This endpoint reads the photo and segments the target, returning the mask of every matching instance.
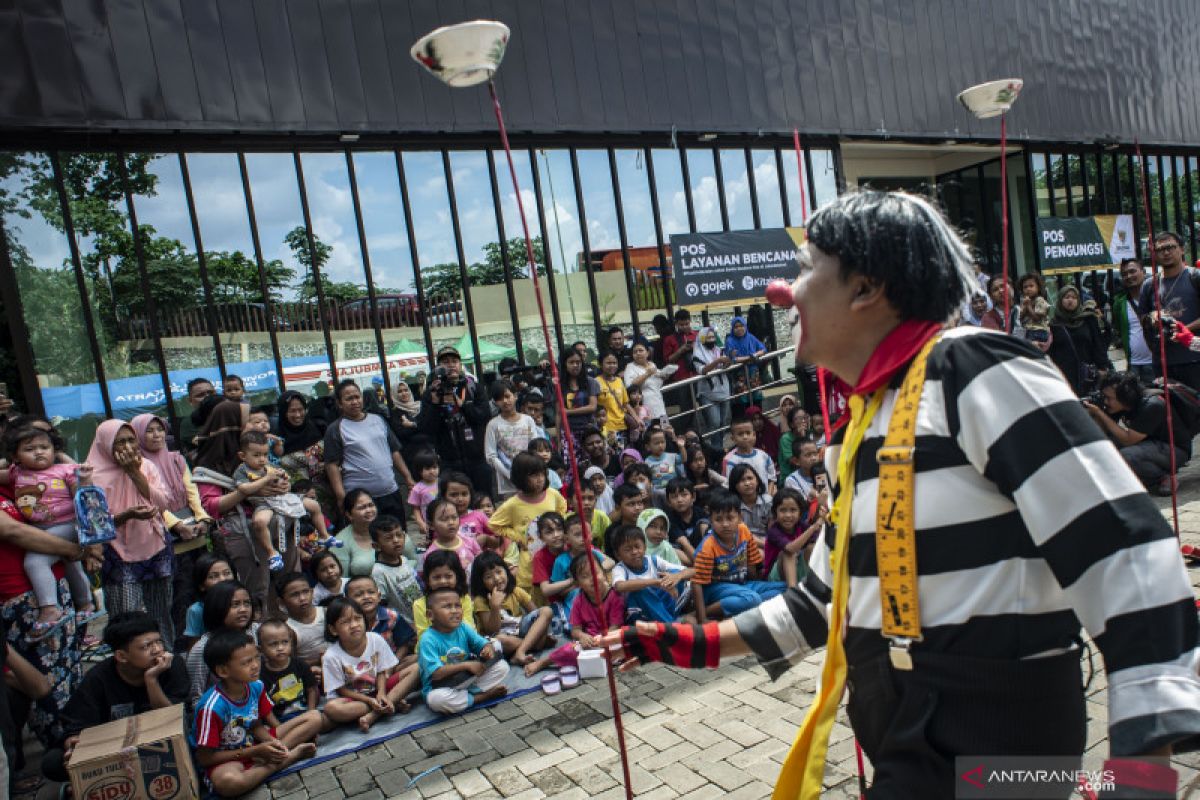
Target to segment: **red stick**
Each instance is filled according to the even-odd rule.
[[[1009,214],[1007,196],[1006,115],[1001,115],[1001,171],[1002,193],[1002,276],[1005,288],[1004,301],[1004,327],[1006,334],[1011,332],[1009,276],[1009,259],[1008,244]]]
[[[1135,147],[1142,179],[1142,189],[1143,209],[1146,223],[1147,237],[1150,255],[1159,340],[1159,351],[1163,380],[1164,398],[1167,408],[1168,433],[1170,457],[1170,479],[1174,530],[1177,538],[1181,539],[1178,514],[1175,442],[1166,356],[1166,335],[1163,328],[1162,317],[1161,286],[1155,251],[1153,226],[1146,184],[1148,176],[1139,141],[1135,138]]]
[[[505,151],[525,240],[528,267],[535,291],[543,335],[553,378],[560,437],[565,437],[568,450],[568,458],[573,480],[573,496],[576,512],[582,521],[585,544],[589,559],[595,594],[600,598],[599,579],[600,566],[593,554],[590,520],[584,515],[581,491],[581,483],[573,439],[568,424],[561,379],[555,358],[537,271],[532,242],[524,209],[516,171],[499,101],[494,82],[489,80],[488,84],[503,146]],[[606,649],[607,675],[622,768],[626,798],[632,800],[633,794],[622,720],[615,682],[615,671],[610,651]]]

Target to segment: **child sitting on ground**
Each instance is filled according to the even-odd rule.
[[[322,550],[313,557],[309,564],[309,568],[313,581],[313,604],[325,606],[332,598],[343,594],[347,580],[343,575],[341,564],[335,555],[329,550]]]
[[[614,492],[615,511],[611,519],[611,526],[622,525],[630,525],[636,527],[639,516],[647,507],[646,493],[638,485],[631,483],[626,483],[617,488]],[[607,536],[603,550],[610,555],[615,555]]]
[[[257,634],[257,640],[262,659],[260,678],[263,684],[266,697],[272,702],[276,716],[282,723],[318,708],[319,693],[317,681],[308,664],[295,654],[295,633],[285,622],[278,620],[268,620],[260,625]],[[322,716],[323,728],[326,719]]]
[[[651,479],[653,488],[658,491],[664,491],[668,482],[674,477],[683,477],[683,467],[682,458],[678,452],[669,452],[667,446],[667,433],[661,428],[656,426],[649,429],[645,435],[647,450],[644,462],[651,470]]]
[[[565,551],[557,557],[551,575],[551,584],[558,584],[572,577],[570,567],[574,558],[587,552],[588,548],[584,535],[582,521],[577,515],[572,514],[565,519]],[[605,573],[610,573],[616,562],[598,549],[592,547],[591,551]],[[577,593],[573,588],[568,593],[563,602],[568,619]]]
[[[816,495],[816,489],[814,483],[814,470],[820,463],[820,450],[814,441],[803,439],[795,439],[792,444],[795,460],[795,468],[784,481],[784,487],[798,492],[806,504]]]
[[[451,471],[442,475],[439,484],[439,496],[450,501],[454,506],[459,518],[459,535],[467,538],[474,539],[479,545],[481,551],[493,550],[503,557],[506,553],[498,547],[511,544],[493,535],[488,524],[489,515],[472,508],[471,503],[475,493],[470,478],[462,472]]]
[[[470,510],[480,512],[486,520],[490,520],[495,511],[496,507],[493,500],[490,495],[482,492],[475,492],[472,496],[470,506]]]
[[[571,637],[584,649],[598,646],[598,637],[624,624],[625,606],[623,597],[620,593],[612,591],[604,571],[593,576],[592,558],[586,553],[581,553],[571,561],[569,571],[579,591],[570,615]]]
[[[303,573],[294,572],[283,575],[276,583],[276,592],[287,614],[286,623],[296,638],[295,651],[296,656],[310,667],[319,666],[323,654],[327,647],[327,642],[324,637],[325,627],[324,608],[313,604],[313,591]]]
[[[808,505],[798,492],[785,487],[776,494],[772,504],[772,522],[767,532],[763,569],[767,572],[769,581],[782,581],[788,586],[796,586],[807,573],[805,550],[808,544],[822,528],[826,513],[823,508],[819,509],[810,525],[807,513]]]
[[[413,659],[409,658],[414,648],[416,636],[414,629],[403,620],[396,611],[380,604],[381,597],[378,587],[370,576],[356,576],[349,581],[346,588],[346,597],[356,603],[362,611],[368,624],[368,629],[383,638],[395,654],[402,667],[412,663]]]
[[[370,631],[365,613],[353,600],[338,596],[332,600],[326,612],[326,638],[332,642],[322,660],[323,684],[327,700],[323,712],[335,723],[341,724],[356,721],[364,734],[382,716],[408,712],[411,708],[405,698],[415,687],[419,678],[416,666],[398,669],[399,662],[392,650],[382,637]]]
[[[647,555],[657,557],[676,566],[685,566],[679,554],[668,540],[669,521],[665,512],[656,508],[647,508],[639,515],[636,527],[641,530],[644,534]]]
[[[761,581],[762,552],[741,519],[741,500],[728,490],[716,490],[710,495],[709,510],[712,528],[697,548],[692,586],[697,619],[700,624],[707,622],[709,607],[728,618],[755,606],[783,592],[786,584]]]
[[[185,620],[185,629],[180,639],[180,652],[186,652],[205,631],[203,621],[203,601],[208,589],[220,582],[234,580],[235,574],[231,564],[227,559],[212,553],[202,553],[193,564],[192,577],[195,594],[198,599],[187,610]]]
[[[548,636],[552,614],[550,607],[536,607],[528,593],[518,587],[507,564],[495,553],[484,553],[476,560],[471,576],[471,592],[475,606],[474,613],[480,635],[493,637],[500,642],[511,663],[525,667],[527,677],[538,671],[530,669],[536,659],[533,654],[550,645],[553,640]]]
[[[158,620],[142,610],[114,614],[107,621],[103,633],[104,642],[113,654],[89,669],[67,701],[60,718],[65,739],[60,746],[48,749],[42,759],[42,771],[51,781],[69,782],[66,766],[83,730],[117,720],[185,702],[188,694],[188,678],[182,659],[174,657],[161,638]],[[44,680],[46,676],[27,663],[23,664]],[[21,658],[10,647],[8,659]]]
[[[327,531],[327,525],[319,504],[311,498],[302,498],[290,492],[285,494],[273,496],[252,496],[245,499],[255,508],[251,521],[251,527],[257,546],[268,554],[268,567],[271,572],[280,572],[284,566],[283,556],[270,535],[272,522],[279,526],[277,539],[282,548],[287,522],[298,520],[307,514],[311,516],[314,525],[319,532]],[[233,476],[235,484],[239,487],[259,480],[271,472],[285,478],[285,473],[268,465],[268,448],[266,435],[259,431],[251,430],[242,433],[238,456],[241,461]],[[276,521],[276,515],[285,518]]]
[[[78,543],[74,497],[79,487],[91,485],[93,466],[56,463],[54,444],[50,434],[38,428],[26,427],[9,433],[6,439],[9,457],[14,464],[7,469],[0,469],[0,484],[11,485],[17,506],[27,522],[60,539]],[[51,567],[60,560],[57,556],[25,551],[24,568],[39,606],[38,617],[32,628],[32,640],[37,641],[48,635],[67,619],[59,607],[58,584]],[[89,582],[81,561],[62,561],[73,604],[78,611],[75,615],[76,624],[81,626],[96,615]]]
[[[675,622],[685,610],[691,599],[686,582],[693,574],[693,570],[647,552],[645,531],[631,526],[619,526],[613,533],[613,541],[619,560],[613,570],[613,589],[625,596],[626,621]],[[660,516],[657,521],[666,521],[662,511],[653,510]]]
[[[423,563],[422,578],[426,594],[413,603],[414,625],[418,638],[422,636],[429,627],[429,620],[427,614],[427,599],[430,592],[440,588],[454,588],[463,600],[461,606],[466,622],[475,628],[473,608],[468,592],[469,586],[465,572],[456,554],[451,551],[441,550],[430,553]]]
[[[771,511],[771,499],[765,492],[765,486],[753,468],[748,463],[735,465],[729,476],[729,486],[741,502],[741,512],[742,520],[760,546],[765,545],[766,530],[770,523]]]
[[[399,519],[389,515],[381,515],[371,522],[369,529],[376,555],[376,560],[371,575],[379,589],[387,606],[397,612],[406,623],[413,625],[413,604],[423,595],[416,573],[415,564],[404,556],[406,536]]]
[[[517,574],[518,587],[532,591],[532,560],[529,547],[537,533],[535,522],[540,515],[548,511],[565,514],[567,509],[566,500],[555,490],[548,487],[546,462],[532,453],[521,453],[514,458],[511,477],[517,493],[499,506],[489,520],[489,526],[493,533],[515,543],[518,549]]]
[[[207,690],[196,706],[191,742],[196,760],[205,771],[205,783],[221,797],[239,797],[262,784],[270,775],[295,763],[313,757],[317,751],[314,741],[322,725],[320,711],[310,710],[282,724],[275,716],[272,705],[259,678],[261,670],[259,652],[252,637],[245,632],[227,629],[216,632],[208,644],[204,656],[207,667],[217,678],[216,685]]]
[[[610,518],[596,507],[596,496],[594,490],[587,482],[583,482],[580,488],[580,497],[582,501],[583,516],[588,520],[593,542],[598,546],[603,546],[604,538],[610,523]]]
[[[586,482],[593,490],[596,500],[596,508],[606,515],[610,514],[614,509],[612,490],[608,483],[608,477],[602,468],[595,466],[591,466],[585,472],[583,476]]]
[[[438,495],[438,484],[440,469],[440,463],[437,454],[431,450],[425,449],[416,453],[412,461],[412,470],[420,478],[412,487],[407,501],[413,510],[413,515],[419,529],[421,540],[418,544],[422,547],[428,540],[430,529],[426,513],[426,509]]]
[[[685,561],[690,564],[694,563],[695,548],[703,538],[709,527],[709,521],[704,508],[697,504],[696,494],[692,482],[686,478],[672,479],[667,488],[667,496],[668,539],[681,556],[681,562]]]
[[[565,586],[561,580],[558,584],[552,583],[551,578],[557,558],[565,551],[565,522],[561,514],[552,511],[542,514],[537,520],[536,525],[538,538],[541,545],[533,554],[531,567],[532,573],[533,591],[531,595],[538,605],[552,604],[562,600],[564,591],[570,588],[569,581]]]
[[[450,551],[456,553],[465,572],[470,573],[472,561],[480,554],[480,544],[474,539],[460,534],[459,519],[454,503],[443,497],[438,497],[427,508],[428,522],[431,532],[431,537],[427,549],[419,561],[440,550]]]
[[[508,692],[504,682],[509,670],[508,663],[503,659],[499,646],[480,636],[470,624],[465,623],[461,596],[452,588],[433,589],[427,596],[431,626],[424,634],[418,647],[422,690],[429,710],[445,714],[459,713],[479,703],[502,697]]]
[[[754,447],[756,434],[751,420],[743,416],[734,419],[731,425],[731,434],[735,448],[727,453],[723,461],[722,473],[728,481],[733,469],[740,464],[747,464],[753,468],[764,486],[767,493],[773,495],[775,490],[776,470],[774,462],[767,453]],[[734,484],[731,480],[728,484],[732,490]]]
[[[189,681],[188,700],[194,704],[210,688],[215,684],[216,676],[207,665],[205,653],[209,640],[218,632],[227,629],[252,636],[259,626],[253,620],[253,609],[251,597],[245,586],[236,581],[225,581],[210,588],[204,600],[203,622],[206,632],[199,638],[186,655],[186,665]]]

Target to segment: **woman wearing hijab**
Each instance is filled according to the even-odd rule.
[[[423,406],[420,398],[416,396],[411,385],[407,381],[399,380],[393,390],[393,403],[390,415],[390,427],[406,451],[415,453],[422,449],[435,449],[432,441],[419,432],[417,421]]]
[[[732,358],[721,350],[715,330],[711,327],[703,327],[698,335],[692,356],[692,366],[695,374],[707,377],[697,382],[696,392],[700,405],[700,417],[703,432],[711,447],[720,448],[724,437],[723,430],[730,424],[730,409],[729,402],[730,390],[727,376],[720,371],[732,364]]]
[[[142,414],[133,418],[130,423],[136,433],[143,458],[157,467],[168,504],[163,514],[164,524],[172,536],[173,568],[171,617],[177,632],[183,632],[187,608],[196,600],[192,577],[195,560],[206,550],[214,521],[203,509],[198,490],[192,479],[191,471],[181,454],[166,448],[167,428],[163,419],[151,414]]]
[[[992,303],[989,297],[983,292],[977,292],[964,304],[961,314],[961,325],[979,327],[983,326],[983,319],[992,309]]]
[[[174,643],[174,627],[171,619],[173,552],[162,513],[170,510],[171,504],[161,473],[155,463],[143,457],[134,428],[123,420],[107,420],[98,427],[87,461],[94,467],[93,484],[103,489],[116,525],[117,539],[103,545],[104,557],[100,573],[108,613],[113,615],[126,611],[146,611],[158,620],[163,640]]]
[[[754,362],[759,357],[766,354],[767,350],[763,342],[749,332],[744,317],[736,316],[732,320],[730,333],[725,343],[725,351],[734,363],[746,365],[745,375],[748,390],[760,385],[759,368]],[[755,391],[750,397],[751,403],[762,403],[762,392]]]
[[[1085,397],[1098,387],[1100,377],[1112,368],[1104,338],[1095,315],[1083,307],[1079,290],[1074,285],[1068,285],[1060,291],[1051,322],[1052,334],[1048,354],[1080,397]]]
[[[308,400],[299,392],[290,389],[282,394],[277,403],[277,435],[283,440],[283,455],[280,460],[280,466],[293,482],[299,480],[316,480],[324,474],[323,440],[324,430],[308,413]]]
[[[240,437],[248,407],[231,400],[221,400],[211,411],[196,439],[197,444],[196,467],[193,477],[198,488],[203,510],[219,522],[212,536],[215,550],[229,559],[239,579],[249,590],[259,615],[266,606],[268,583],[267,554],[256,549],[248,526],[253,511],[246,503],[247,498],[254,496],[277,496],[291,491],[289,481],[270,473],[256,481],[237,486],[231,477],[241,461],[238,456]],[[298,552],[293,540],[284,561],[294,552],[298,562]]]

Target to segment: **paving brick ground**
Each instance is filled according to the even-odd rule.
[[[251,795],[256,800],[306,800],[414,798],[521,798],[622,798],[624,793],[606,682],[593,681],[553,698],[530,695],[358,753],[279,780]],[[677,670],[656,665],[618,678],[635,794],[640,798],[767,798],[782,761],[813,696],[821,655],[817,653],[774,684],[751,659],[743,659],[711,672]],[[854,741],[843,711],[834,725],[826,775],[827,797],[835,798],[858,796]],[[1096,674],[1089,691],[1088,762],[1098,762],[1107,751],[1105,681],[1099,656],[1095,657]],[[1180,519],[1184,542],[1200,546],[1200,462],[1182,471]],[[1200,797],[1200,756],[1193,754],[1174,759],[1181,776],[1181,797]],[[1200,598],[1200,567],[1188,573]],[[440,769],[409,786],[411,778],[437,765]],[[1159,499],[1159,506],[1170,516],[1170,499]]]
[[[248,796],[256,800],[351,800],[486,798],[620,798],[624,796],[607,684],[594,680],[553,698],[533,694],[429,728],[278,780]],[[655,665],[618,678],[635,794],[646,799],[767,798],[782,761],[813,696],[822,653],[817,653],[772,684],[749,657],[711,671],[682,671]],[[857,785],[854,742],[843,711],[833,729],[826,780],[828,798],[855,797]],[[1099,656],[1094,658],[1098,670],[1089,690],[1088,763],[1098,763],[1107,751],[1105,681]],[[1199,458],[1181,472],[1180,523],[1184,542],[1200,546],[1200,462]],[[1200,755],[1175,758],[1181,777],[1181,797],[1200,797]],[[1188,573],[1200,598],[1200,567]],[[45,786],[37,798],[55,798],[53,787]],[[435,767],[439,768],[410,786],[411,778]],[[37,746],[29,741],[30,762],[36,765]],[[1170,499],[1158,499],[1159,506],[1170,516]]]

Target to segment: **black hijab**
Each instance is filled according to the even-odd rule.
[[[305,450],[319,441],[324,437],[321,429],[307,413],[307,400],[302,394],[294,390],[290,390],[283,393],[280,397],[277,404],[277,423],[278,433],[283,440],[284,453],[288,454]],[[305,418],[300,426],[293,426],[288,420],[288,409],[291,403],[297,400],[306,408]]]

